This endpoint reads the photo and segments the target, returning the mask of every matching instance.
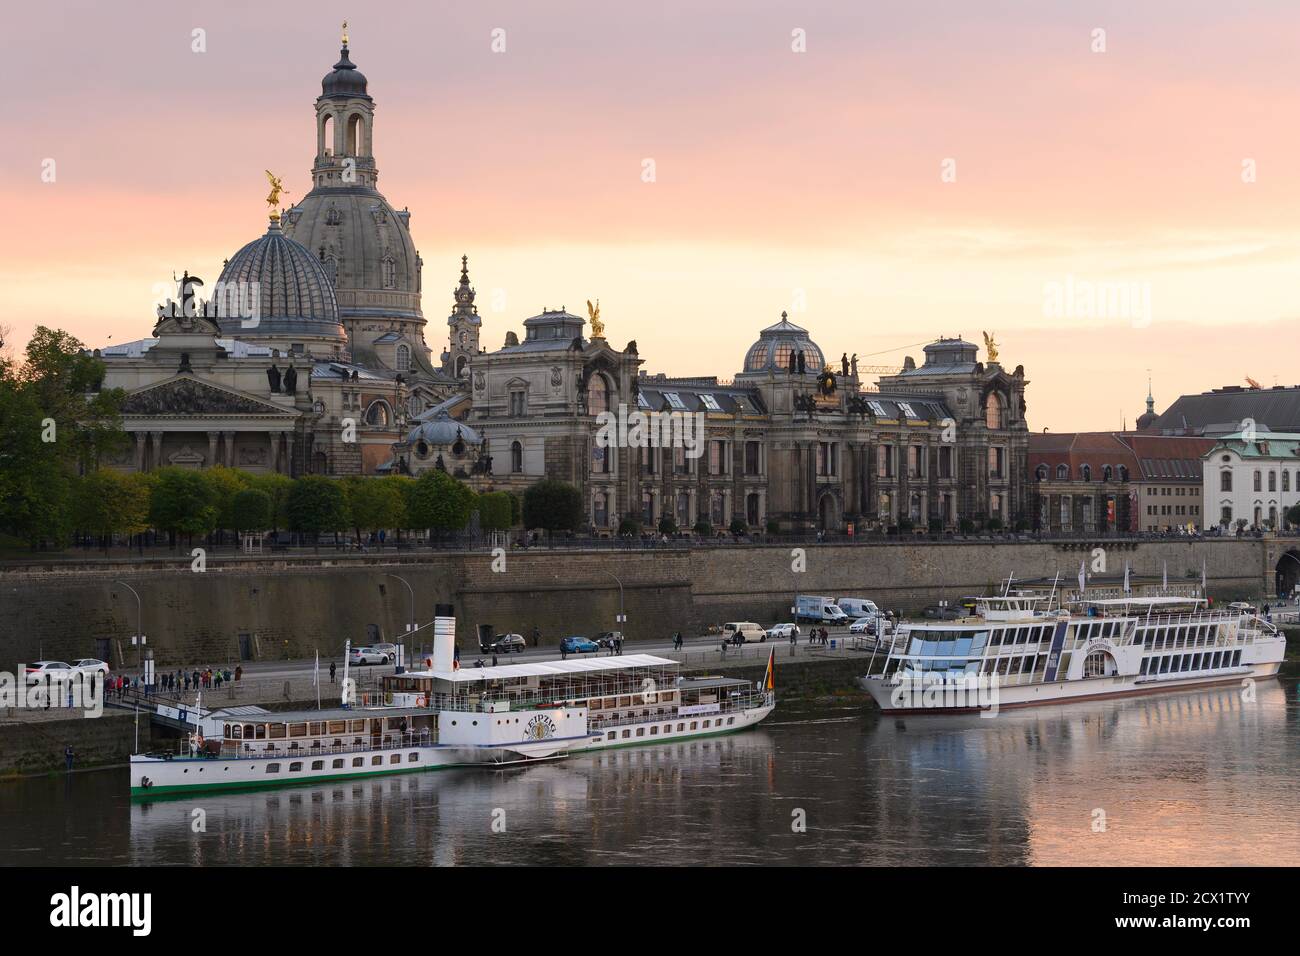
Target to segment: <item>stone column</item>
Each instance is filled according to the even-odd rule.
[[[223,433],[225,440],[225,464],[229,467],[236,467],[237,463],[235,455],[235,441],[237,432],[233,431],[227,431]]]
[[[766,528],[767,519],[766,488],[759,488],[758,493],[759,498],[758,505],[758,514],[759,528],[764,529]]]
[[[163,431],[151,431],[150,436],[152,448],[152,461],[151,470],[159,468],[163,466],[162,457],[162,447]]]
[[[292,477],[295,471],[294,464],[294,433],[290,430],[283,433],[285,440],[286,474]]]
[[[269,466],[272,473],[279,473],[279,455],[280,433],[272,431],[267,433],[270,443],[270,449]]]
[[[144,472],[145,470],[146,434],[142,431],[137,431],[132,433],[135,440],[135,467],[137,472]]]
[[[208,443],[208,452],[204,467],[210,467],[221,463],[218,458],[218,443],[221,433],[216,431],[207,431]]]

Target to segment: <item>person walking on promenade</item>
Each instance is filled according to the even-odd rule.
[[[64,752],[66,771],[71,772],[73,768],[75,756],[75,752],[69,743],[65,748]]]
[[[184,677],[184,688],[185,692],[189,691],[191,684],[191,679],[189,673],[186,673]]]
[[[331,684],[335,683],[336,667],[336,663],[331,660],[329,667],[329,675]],[[237,668],[237,680],[239,672]]]
[[[234,679],[237,683],[242,680],[242,665],[237,665],[235,669],[234,675]],[[333,668],[333,664],[331,664],[331,668]]]
[[[534,648],[538,648],[540,644],[541,634],[540,629],[535,625],[532,631],[532,644]]]

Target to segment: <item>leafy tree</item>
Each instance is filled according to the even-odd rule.
[[[355,476],[344,480],[344,488],[347,495],[353,529],[359,543],[364,531],[377,531],[381,529],[400,528],[406,517],[406,500],[401,486],[384,478]]]
[[[272,502],[267,492],[257,488],[246,487],[234,492],[226,511],[226,526],[237,532],[258,532],[267,530],[272,521]]]
[[[250,487],[265,493],[269,501],[269,517],[270,530],[278,531],[281,526],[288,526],[289,522],[287,509],[288,495],[294,483],[292,478],[282,474],[274,472],[250,476]]]
[[[748,530],[748,526],[744,518],[734,516],[730,523],[729,528],[730,532],[735,535],[743,534]]]
[[[663,516],[658,524],[658,529],[661,534],[668,535],[675,535],[678,531],[678,527],[672,517],[668,516]]]
[[[480,494],[477,499],[480,527],[485,531],[506,531],[512,526],[512,501],[514,496],[504,491],[499,491]]]
[[[1001,518],[995,516],[988,519],[986,526],[989,531],[994,532],[1002,531],[1003,523]]]
[[[238,493],[251,487],[251,476],[246,472],[220,465],[214,465],[201,472],[209,490],[210,500],[217,511],[217,527],[222,529],[241,530],[237,527],[232,509],[233,501]]]
[[[547,531],[549,535],[557,531],[576,531],[584,521],[584,510],[582,498],[578,489],[572,485],[556,479],[544,479],[532,485],[525,491],[522,512],[523,525],[529,529],[541,529]]]
[[[618,530],[619,537],[632,537],[640,535],[642,530],[642,524],[639,517],[633,513],[629,513],[621,519]]]
[[[126,474],[109,469],[97,469],[74,480],[70,504],[73,522],[80,531],[97,536],[106,551],[114,534],[134,535],[147,529],[152,488],[142,475]]]
[[[1296,504],[1287,509],[1284,514],[1286,521],[1292,525],[1300,525],[1300,504]]]
[[[702,537],[710,537],[712,534],[712,528],[710,523],[703,519],[699,519],[695,524],[693,529],[696,534]]]
[[[400,542],[402,531],[413,526],[411,520],[411,503],[413,498],[416,482],[412,477],[405,475],[388,475],[378,480],[396,490],[401,500],[401,514],[392,526],[397,530],[398,539]]]
[[[168,532],[174,545],[176,535],[184,534],[192,541],[193,535],[205,535],[215,530],[218,516],[217,507],[211,503],[209,486],[201,472],[174,467],[157,470],[152,477],[152,489],[148,520],[155,527]]]
[[[348,527],[349,521],[347,497],[340,482],[320,475],[308,475],[295,479],[287,497],[286,508],[290,529],[297,531],[311,533],[316,540],[323,531],[337,531]]]
[[[437,468],[425,472],[415,481],[409,504],[409,521],[413,527],[427,528],[439,532],[460,531],[468,522],[474,506],[475,493],[465,484]]]

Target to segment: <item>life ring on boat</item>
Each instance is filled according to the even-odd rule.
[[[191,732],[188,736],[188,741],[191,752],[196,752],[198,748],[198,744],[195,732]]]
[[[142,776],[141,781],[141,787],[145,789],[150,789],[153,785],[151,779],[146,776]]]
[[[199,751],[203,751],[205,744],[205,740],[203,735],[200,731],[196,736],[197,747]]]
[[[417,696],[416,702],[416,706],[422,708],[428,706],[427,696],[422,694]]]
[[[431,656],[424,659],[425,668],[431,670],[433,665]]]
[[[363,706],[368,706],[369,702],[369,694],[362,694],[362,702]]]

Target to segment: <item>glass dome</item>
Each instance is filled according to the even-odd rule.
[[[821,349],[810,339],[806,330],[789,321],[783,311],[781,321],[761,331],[759,340],[752,345],[746,354],[743,372],[748,373],[774,371],[789,372],[792,354],[804,353],[804,368],[806,373],[819,373],[826,363]]]

